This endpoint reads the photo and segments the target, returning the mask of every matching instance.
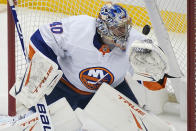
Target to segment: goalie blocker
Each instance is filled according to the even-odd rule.
[[[40,53],[38,52],[36,52],[33,56],[30,63],[29,62],[28,67],[22,79],[19,79],[17,78],[16,82],[12,88],[10,92],[10,94],[14,97],[21,103],[26,107],[29,108],[35,105],[39,102],[40,99],[44,97],[44,95],[49,95],[56,85],[62,76],[62,71],[58,70],[58,65]]]

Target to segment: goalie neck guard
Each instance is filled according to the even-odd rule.
[[[124,8],[117,4],[107,3],[109,4],[105,4],[101,9],[98,17],[96,20],[96,27],[98,32],[101,36],[101,37],[111,41],[113,45],[118,47],[123,50],[127,49],[126,48],[126,42],[128,38],[130,29],[131,29],[131,19],[127,14],[126,10]]]

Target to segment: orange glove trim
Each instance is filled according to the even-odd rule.
[[[154,91],[159,90],[165,88],[166,83],[167,79],[168,78],[164,76],[162,84],[161,82],[153,82],[147,81],[143,81],[143,85],[150,90]]]

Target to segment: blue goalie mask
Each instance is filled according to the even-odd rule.
[[[119,5],[110,3],[106,4],[101,8],[98,18],[96,20],[96,27],[99,34],[103,37],[107,39],[112,41],[112,45],[113,43],[115,47],[116,46],[124,50],[126,49],[126,44],[129,34],[129,32],[131,28],[131,20],[127,13],[125,9]]]

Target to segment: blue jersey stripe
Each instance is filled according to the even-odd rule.
[[[57,64],[58,64],[57,57],[53,51],[46,43],[43,39],[41,35],[39,30],[37,30],[31,37],[31,39],[30,39],[35,47],[42,53],[53,61]]]
[[[98,33],[97,31],[96,31],[93,41],[94,46],[99,50],[101,47],[102,46],[101,37]]]

